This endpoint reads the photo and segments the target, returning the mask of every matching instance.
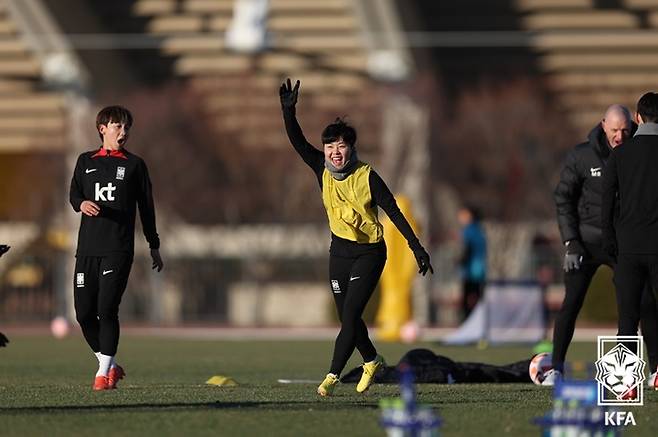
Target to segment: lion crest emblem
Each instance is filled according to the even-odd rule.
[[[641,358],[622,344],[617,345],[596,361],[596,379],[618,401],[624,400],[624,395],[640,385],[645,380],[644,371],[645,363]]]

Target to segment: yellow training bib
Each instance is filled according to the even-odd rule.
[[[357,167],[348,177],[341,181],[334,179],[326,168],[323,173],[322,196],[332,233],[339,237],[359,243],[376,243],[383,240],[383,229],[377,217],[377,208],[372,206],[372,199],[369,182],[371,167],[364,163],[359,163]]]

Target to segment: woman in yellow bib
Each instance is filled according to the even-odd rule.
[[[296,106],[300,82],[293,87],[289,78],[280,88],[280,97],[286,131],[292,145],[307,165],[314,171],[322,191],[322,200],[328,216],[331,238],[329,270],[330,284],[341,325],[340,331],[336,339],[330,371],[316,391],[322,396],[331,395],[348,360],[356,347],[364,359],[363,374],[356,388],[359,393],[366,391],[374,380],[374,375],[385,366],[383,358],[378,354],[368,335],[367,328],[361,317],[364,309],[376,286],[386,262],[386,248],[383,238],[383,230],[377,215],[377,207],[382,208],[406,239],[415,256],[421,274],[433,273],[430,258],[397,205],[392,194],[382,179],[369,165],[358,160],[355,144],[357,139],[355,129],[339,119],[326,127],[322,133],[323,150],[319,150],[307,142],[296,118]]]

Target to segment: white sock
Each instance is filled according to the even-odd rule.
[[[111,362],[113,357],[111,356],[100,354],[99,359],[99,367],[96,376],[107,376],[110,368]]]
[[[99,352],[94,352],[94,354],[96,357],[98,362],[100,363],[100,359],[101,353]]]

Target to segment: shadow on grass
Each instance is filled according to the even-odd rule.
[[[213,402],[191,402],[123,404],[97,405],[73,405],[51,406],[17,407],[0,407],[0,415],[16,415],[50,413],[72,413],[119,411],[141,411],[212,410],[235,409],[288,410],[294,411],[299,410],[307,411],[318,407],[318,402],[263,401],[224,402],[217,401]],[[356,408],[377,410],[377,405],[354,402],[342,402],[338,403],[322,403],[322,410],[352,410]]]

